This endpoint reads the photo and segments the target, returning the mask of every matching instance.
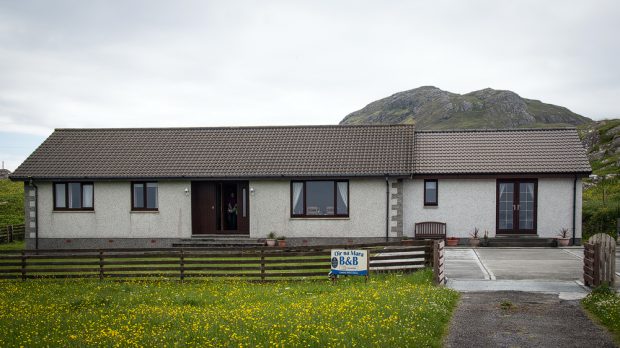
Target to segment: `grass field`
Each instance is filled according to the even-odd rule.
[[[11,243],[4,243],[0,244],[0,250],[23,250],[25,246],[25,242],[23,241],[15,241]]]
[[[24,204],[23,206],[24,199],[23,182],[14,182],[4,179],[0,181],[0,226],[18,224],[24,224]]]
[[[360,278],[346,277],[333,286],[329,281],[301,282],[255,283],[239,281],[203,280],[181,283],[167,280],[154,280],[127,282],[88,280],[53,281],[49,280],[0,282],[0,346],[207,346],[244,347],[291,346],[346,346],[350,347],[371,346],[439,346],[459,294],[451,290],[432,286],[430,269],[407,275],[382,275],[371,278],[367,284]]]
[[[614,293],[612,289],[601,288],[603,289],[598,289],[589,294],[582,302],[583,306],[602,324],[608,328],[613,333],[616,343],[620,345],[620,294]]]

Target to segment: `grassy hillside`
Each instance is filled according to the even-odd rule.
[[[616,237],[617,220],[620,216],[620,119],[613,119],[596,122],[579,128],[580,134],[588,149],[588,155],[594,174],[598,176],[598,180],[585,179],[584,183],[583,200],[583,219],[584,239],[593,234],[603,232]]]
[[[23,182],[14,182],[5,179],[0,181],[0,226],[15,224],[24,224],[24,199]]]

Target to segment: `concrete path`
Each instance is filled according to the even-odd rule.
[[[590,320],[581,309],[578,301],[564,301],[553,295],[509,291],[507,292],[488,292],[466,293],[462,295],[460,303],[453,317],[449,332],[444,342],[446,347],[615,347],[612,337],[607,331]]]
[[[534,292],[559,295],[561,299],[579,299],[585,297],[589,291],[581,282],[583,262],[582,260],[583,250],[579,248],[562,249],[556,248],[447,248],[446,252],[446,275],[448,279],[448,287],[463,292],[490,291],[519,291]]]

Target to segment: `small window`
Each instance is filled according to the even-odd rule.
[[[314,181],[295,181],[291,183],[291,216],[296,217],[347,217],[349,213],[348,207],[349,203],[348,194],[348,181],[316,180]]]
[[[438,181],[435,179],[431,179],[427,180],[424,180],[424,206],[434,206],[438,205]]]
[[[94,187],[93,183],[68,182],[66,183],[54,183],[53,196],[54,194],[54,210],[93,210],[94,206]]]
[[[158,184],[155,182],[133,182],[132,185],[132,210],[150,210],[154,211],[158,210]]]

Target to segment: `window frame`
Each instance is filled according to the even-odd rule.
[[[159,211],[159,185],[157,181],[136,181],[131,183],[131,211]],[[156,207],[154,208],[147,208],[147,184],[152,183],[157,184],[157,188]],[[134,206],[135,201],[134,198],[134,192],[135,194],[134,186],[137,184],[143,184],[143,198],[144,208],[138,208]]]
[[[349,180],[343,179],[321,179],[317,180],[291,180],[290,185],[290,218],[321,218],[325,219],[340,218],[348,218],[350,215],[350,187]],[[307,198],[307,182],[332,182],[334,187],[334,193],[333,197],[334,201],[334,215],[307,215],[307,206],[306,202]],[[347,200],[346,204],[347,210],[347,214],[338,214],[338,182],[345,182],[347,185]],[[303,196],[302,205],[303,214],[294,214],[293,187],[295,183],[302,183],[303,187],[302,192]]]
[[[68,181],[66,182],[53,182],[52,188],[53,194],[53,211],[94,211],[95,201],[95,193],[94,182],[86,182]],[[69,208],[69,184],[80,184],[81,208]],[[65,184],[65,207],[57,207],[56,192],[57,194],[56,186],[60,184]],[[84,196],[84,185],[92,185],[92,207],[83,207]]]
[[[423,188],[424,194],[424,206],[438,206],[438,179],[425,179]],[[434,202],[430,202],[428,201],[427,192],[427,182],[434,182],[435,184],[435,190],[436,192],[435,196],[435,200]]]

